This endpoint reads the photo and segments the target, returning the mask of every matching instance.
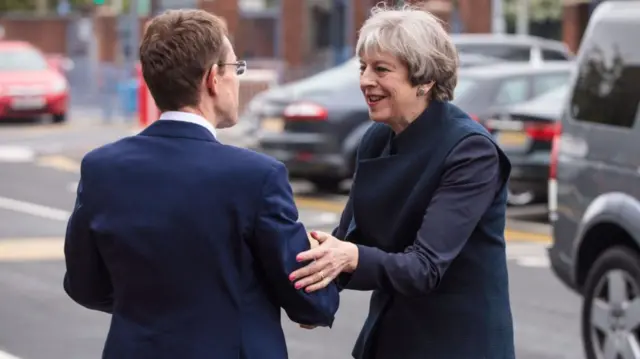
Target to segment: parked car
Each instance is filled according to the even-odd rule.
[[[570,86],[570,90],[561,119],[561,131],[554,140],[549,185],[549,203],[550,217],[553,228],[553,243],[549,250],[550,265],[558,278],[583,297],[581,321],[582,337],[587,359],[622,358],[639,358],[640,296],[640,115],[639,107],[640,99],[640,1],[607,1],[601,3],[593,13],[584,35],[577,59],[578,67]]]
[[[459,53],[475,54],[503,59],[508,61],[538,63],[546,61],[562,61],[571,60],[574,56],[564,42],[527,35],[501,34],[453,34],[452,39]]]
[[[575,66],[573,62],[564,61],[560,62],[549,62],[538,65],[532,65],[528,63],[505,63],[494,65],[468,68],[460,70],[459,79],[454,94],[455,98],[453,102],[468,113],[472,117],[478,121],[483,123],[495,114],[511,106],[525,102],[559,87],[566,85]]]
[[[510,107],[485,122],[485,127],[490,130],[503,150],[510,159],[512,167],[509,185],[509,193],[508,202],[512,205],[527,205],[539,200],[547,201],[548,193],[548,180],[551,146],[552,141],[555,135],[568,91],[568,86],[563,86],[535,98],[530,101]]]
[[[298,82],[262,93],[250,104],[248,112],[243,120],[251,121],[250,116],[260,123],[256,150],[270,155],[285,163],[292,178],[310,180],[319,190],[332,192],[338,189],[342,181],[352,176],[355,163],[355,151],[361,137],[370,125],[367,106],[359,88],[358,60],[354,59],[342,65]],[[537,67],[527,63],[514,63],[466,68],[461,70],[454,102],[478,120],[484,120],[488,114],[495,113],[497,108],[523,102],[566,82],[572,68],[571,62],[549,63]]]
[[[500,63],[508,61],[506,60],[495,57],[488,56],[479,54],[469,53],[459,53],[459,59],[460,67],[463,68],[490,65]]]
[[[324,191],[336,191],[342,180],[352,175],[355,158],[355,150],[360,138],[370,125],[367,106],[359,88],[359,59],[353,58],[344,64],[299,81],[271,89],[256,96],[250,103],[247,111],[243,116],[243,121],[255,121],[258,125],[256,150],[270,155],[285,163],[292,178],[300,178],[308,180],[315,184],[318,189]]]
[[[58,56],[53,56],[48,60],[41,51],[27,42],[15,41],[0,41],[0,119],[7,118],[31,118],[43,115],[51,115],[54,123],[63,123],[67,117],[69,88],[66,79],[62,72],[66,66],[63,60]]]

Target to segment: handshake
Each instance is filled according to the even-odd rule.
[[[290,274],[289,279],[294,285],[296,289],[302,289],[309,293],[324,288],[332,282],[340,273],[345,272],[349,273],[354,271],[357,266],[358,260],[358,247],[352,243],[340,240],[327,233],[316,231],[312,231],[307,234],[310,246],[309,250],[298,254],[296,260],[300,262],[312,261],[304,267],[297,270]],[[300,324],[301,327],[307,329],[313,329],[315,326]]]

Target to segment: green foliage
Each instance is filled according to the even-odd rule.
[[[514,19],[517,17],[519,2],[522,1],[527,1],[529,5],[529,18],[534,22],[550,20],[558,20],[561,18],[563,9],[562,0],[504,0],[504,7],[505,17],[508,19]]]
[[[35,11],[40,1],[45,1],[47,8],[48,12],[54,12],[57,7],[59,0],[0,0],[0,13],[11,12],[31,12]],[[92,4],[94,0],[68,0],[70,4],[72,9],[75,9],[82,6]],[[110,0],[104,0],[108,2]]]

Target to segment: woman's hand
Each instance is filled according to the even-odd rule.
[[[358,248],[353,243],[342,241],[326,233],[313,231],[310,235],[321,244],[317,247],[299,254],[296,259],[300,262],[308,261],[312,260],[313,262],[304,267],[293,272],[289,277],[290,281],[295,281],[295,285],[296,289],[305,288],[306,292],[313,292],[325,287],[330,283],[342,272],[353,272],[357,266],[358,260]]]

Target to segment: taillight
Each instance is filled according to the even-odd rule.
[[[559,132],[559,125],[558,121],[553,123],[529,123],[525,125],[525,130],[528,136],[532,139],[542,141],[552,141]]]
[[[284,113],[284,117],[288,120],[325,120],[328,115],[327,110],[323,107],[311,102],[300,102],[291,104],[285,108]]]
[[[560,140],[561,130],[561,123],[557,122],[554,127],[555,131],[554,135],[552,139],[552,147],[550,157],[550,166],[549,179],[556,179],[557,171],[558,160]]]

